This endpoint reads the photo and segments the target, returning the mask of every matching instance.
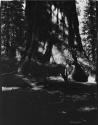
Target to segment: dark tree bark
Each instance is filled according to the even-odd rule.
[[[48,14],[45,12],[47,8],[46,7],[46,2],[39,2],[39,3],[35,1],[31,2],[33,1],[27,1],[26,4],[26,12],[25,10],[26,14],[27,28],[27,38],[26,42],[27,40],[26,45],[25,56],[28,55],[30,60],[31,56],[32,58],[32,54],[34,56],[36,55],[35,51],[36,53],[37,47],[35,47],[39,44],[37,44],[38,42],[38,38],[41,39],[43,39],[43,34],[44,32],[44,37],[48,37],[48,28],[51,27],[47,25],[50,25],[47,23],[50,23],[45,21],[47,21],[45,16],[48,16],[44,14]],[[50,60],[51,52],[52,45],[50,41],[49,40],[49,44],[45,54],[43,57],[43,63],[44,63]]]
[[[36,1],[27,1],[26,4],[26,12],[25,10],[26,14],[27,26],[27,35],[26,50],[26,54],[28,53],[28,49],[30,51],[36,49],[34,48],[33,47],[35,43],[34,41],[36,41],[36,37],[40,37],[39,38],[41,37],[39,36],[43,31],[42,29],[43,29],[42,25],[46,26],[43,24],[47,24],[43,21],[48,21],[44,19],[43,14],[45,14],[46,8],[46,4],[45,2],[41,2],[37,3]],[[76,10],[75,0],[74,0],[70,2],[66,1],[65,3],[64,1],[63,10],[68,19],[69,27],[69,35],[68,37],[69,45],[72,49],[75,45],[74,42],[76,37],[77,46],[80,50],[81,52],[82,48],[81,39],[79,33],[79,24],[77,15]],[[47,49],[45,55],[43,57],[43,63],[49,62],[51,55],[52,46],[53,46],[52,40],[49,40]],[[59,4],[56,5],[60,8],[61,8],[62,4],[61,3],[59,7]],[[29,59],[30,57],[31,59],[31,57],[33,53],[34,52],[30,53]],[[31,45],[33,49],[30,49]],[[55,1],[54,4],[56,3]],[[42,30],[42,32],[40,31]]]
[[[97,87],[98,85],[98,2],[96,2],[96,11],[97,9],[96,13],[97,11],[96,15],[96,19],[97,25],[96,23],[97,27],[97,59],[96,70],[97,68],[96,73],[96,77]]]
[[[9,24],[10,26],[9,19],[10,19],[9,12],[10,12],[8,8],[7,12],[8,10],[7,15],[7,19],[8,21],[6,23],[6,35],[5,48],[6,55],[10,56],[9,55],[10,47],[9,42],[10,38],[9,31],[10,27]]]
[[[75,68],[74,72],[72,76],[75,81],[83,82],[87,82],[88,78],[88,76],[82,68],[80,64],[76,63],[75,64]]]
[[[73,48],[75,47],[75,45],[74,41],[78,42],[77,43],[77,48],[80,52],[81,51],[83,50],[82,45],[81,38],[79,32],[79,25],[78,16],[76,10],[76,5],[75,0],[71,1],[64,2],[63,8],[64,12],[68,19],[69,29],[69,34],[68,38],[69,42],[68,40],[69,44],[69,46]]]
[[[28,53],[28,49],[30,51],[31,46],[34,44],[35,35],[34,37],[35,34],[33,33],[35,33],[37,28],[36,27],[37,24],[35,23],[37,23],[36,18],[37,14],[36,16],[37,12],[36,12],[38,8],[37,7],[36,1],[31,2],[33,1],[26,1],[26,8],[25,12],[26,18],[27,29],[26,40],[26,47],[24,55],[25,57]],[[32,56],[31,54],[30,57]]]
[[[0,56],[1,56],[1,37],[0,37]],[[1,24],[1,14],[0,14],[0,24]],[[0,34],[1,34],[1,26],[0,26]],[[0,6],[1,7],[1,5]],[[0,9],[0,10],[2,10]],[[1,3],[0,3],[1,4]]]
[[[72,78],[76,81],[83,82],[87,82],[88,80],[88,74],[86,74],[84,69],[82,67],[78,62],[76,52],[74,49],[72,52],[72,56],[74,60],[73,65],[74,63],[75,68],[73,74],[72,73]]]

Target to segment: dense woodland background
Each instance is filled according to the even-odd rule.
[[[96,72],[96,70],[98,74],[98,63],[97,59],[98,47],[98,13],[96,13],[98,10],[98,3],[94,0],[81,0],[49,1],[13,0],[2,0],[0,5],[0,22],[1,26],[0,57],[0,110],[0,121],[1,125],[66,125],[98,125],[98,114],[97,86],[96,82],[98,79]],[[59,73],[61,73],[63,71],[66,79],[62,79]]]
[[[67,69],[68,75],[72,74],[73,67],[77,67],[77,65],[85,72],[87,76],[92,76],[94,77],[96,70],[96,57],[97,59],[96,52],[97,48],[96,45],[97,41],[96,20],[96,2],[92,0],[92,1],[88,0],[82,1],[84,0],[68,1],[64,2],[64,1],[60,2],[59,0],[58,2],[52,1],[41,1],[43,2],[35,1],[31,2],[33,1],[15,0],[17,1],[2,1],[1,4],[1,37],[0,50],[1,60],[4,58],[9,58],[10,62],[11,61],[17,65],[18,69],[24,66],[24,62],[25,64],[27,57],[29,63],[25,65],[29,66],[31,59],[35,60],[35,62],[39,62],[44,65],[48,63],[52,64],[54,64],[52,63],[65,65]]]

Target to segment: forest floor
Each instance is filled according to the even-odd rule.
[[[97,100],[96,85],[94,84],[90,84],[86,85],[82,83],[76,84],[78,83],[70,83],[69,87],[67,88],[65,87],[65,83],[60,81],[51,80],[46,83],[33,81],[34,82],[30,82],[30,83],[32,87],[24,88],[23,87],[18,85],[18,84],[24,84],[22,80],[21,83],[17,80],[14,81],[14,77],[17,77],[17,75],[13,75],[15,76],[11,76],[11,79],[9,79],[13,85],[9,82],[7,86],[2,86],[1,102],[2,112],[2,125],[97,125]],[[28,79],[24,78],[21,78],[26,81],[25,84],[29,85]]]
[[[11,75],[7,75],[0,77],[0,83],[2,86],[2,90],[0,95],[1,105],[2,108],[0,109],[1,111],[1,125],[96,125],[98,124],[97,115],[98,117],[97,110],[97,89],[96,84],[90,83],[86,83],[71,81],[69,82],[69,86],[66,87],[64,81],[57,79],[59,80],[53,80],[55,79],[44,81],[46,82],[42,81],[41,80],[37,81],[34,79],[30,79],[18,74],[9,74]]]

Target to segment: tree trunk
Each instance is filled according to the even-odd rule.
[[[37,17],[36,13],[37,9],[36,11],[37,7],[36,1],[31,2],[33,1],[26,1],[26,8],[25,12],[26,18],[27,27],[26,42],[25,56],[28,54],[28,50],[32,47],[30,46],[33,45],[35,37],[35,33],[37,28],[36,27],[36,15]]]
[[[54,40],[55,39],[51,37],[48,42],[47,50],[46,51],[44,56],[43,57],[43,63],[45,63],[50,62],[50,58],[52,54],[52,49]]]
[[[0,57],[1,55],[1,42],[0,43]],[[0,36],[0,41],[1,41],[1,37]]]
[[[10,41],[9,29],[10,29],[9,24],[9,17],[10,19],[9,14],[9,9],[7,13],[7,18],[8,20],[6,26],[6,37],[7,41],[6,39],[5,44],[6,51],[5,49],[6,55],[10,56],[8,55],[10,54],[8,54],[10,50],[9,39]]]
[[[98,85],[98,2],[96,2],[96,11],[97,9],[96,13],[97,12],[96,16],[97,20],[96,18],[97,25],[96,23],[97,27],[97,60],[96,69],[97,67],[96,73],[96,77],[97,87]]]
[[[77,42],[77,49],[80,51],[82,51],[82,47],[81,38],[79,32],[79,25],[78,16],[76,10],[76,5],[75,0],[71,1],[70,3],[70,1],[66,2],[65,3],[63,7],[64,7],[64,12],[67,17],[69,26],[69,34],[68,38],[69,46],[73,48],[76,46],[75,44],[75,40]]]
[[[10,46],[8,52],[8,56],[13,59],[16,57],[16,47],[14,46]]]
[[[96,74],[96,81],[98,86],[98,30],[97,32],[97,60],[96,69],[97,67]]]

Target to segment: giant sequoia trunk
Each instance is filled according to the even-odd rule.
[[[80,82],[87,82],[88,80],[88,76],[82,68],[81,65],[75,62],[75,68],[74,72],[72,76],[73,80]]]
[[[78,62],[76,54],[76,51],[72,51],[72,56],[74,60],[74,63],[72,63],[76,66],[75,67],[74,71],[72,75],[73,80],[80,82],[87,82],[88,80],[88,76],[85,72],[85,71],[82,67]]]
[[[26,8],[25,13],[26,11],[27,30],[27,40],[26,45],[25,56],[28,55],[29,55],[29,60],[32,56],[33,52],[35,48],[36,47],[34,47],[36,43],[35,44],[36,38],[40,40],[40,39],[43,40],[43,37],[39,35],[41,34],[42,35],[44,34],[41,32],[47,32],[46,36],[44,37],[46,37],[48,33],[48,37],[49,37],[49,32],[52,31],[47,27],[51,27],[49,21],[45,19],[47,14],[46,12],[47,10],[46,2],[27,1],[26,4]],[[62,4],[60,4],[56,5],[56,2],[53,3],[56,7],[61,9],[62,11],[63,12],[64,12],[68,19],[69,29],[69,34],[68,39],[69,45],[70,47],[74,47],[75,46],[74,42],[76,37],[77,47],[81,50],[82,47],[81,40],[79,33],[79,24],[77,15],[76,11],[76,7],[75,0],[74,0],[70,2],[66,1],[66,2],[61,2]],[[53,39],[52,41],[50,38],[47,38],[48,42],[49,40],[46,52],[43,57],[43,63],[49,62],[50,60],[53,43]],[[65,4],[63,6],[63,3]],[[51,34],[50,36],[51,38]],[[28,52],[29,50],[29,54]],[[63,7],[63,10],[62,8]],[[48,23],[45,23],[46,22]]]
[[[30,48],[33,46],[31,45],[34,45],[35,36],[37,28],[37,23],[36,25],[37,21],[36,18],[37,14],[36,16],[37,12],[36,14],[37,8],[37,6],[36,1],[31,2],[33,1],[26,1],[26,8],[25,12],[26,18],[26,27],[27,25],[26,29],[27,27],[26,31],[27,29],[26,40],[26,47],[24,55],[25,53],[24,57],[25,56],[29,53],[27,52],[31,50]],[[32,55],[31,52],[29,57],[30,59]]]
[[[41,36],[42,38],[41,34],[43,35],[42,31],[43,32],[46,32],[42,30],[44,30],[44,26],[45,28],[49,25],[44,21],[47,21],[43,18],[46,18],[43,16],[47,16],[45,15],[44,14],[46,10],[46,2],[29,1],[28,1],[26,3],[26,10],[25,10],[27,25],[27,36],[26,34],[27,38],[26,43],[25,58],[27,54],[29,58],[29,60],[30,60],[32,56],[36,56],[36,53],[35,52],[37,51],[38,47],[36,46],[39,38],[40,41]],[[50,60],[52,46],[50,41],[49,44],[45,54],[43,57],[43,61],[42,62],[44,63]],[[45,23],[45,25],[43,24]]]
[[[64,2],[63,9],[66,16],[67,16],[69,28],[69,34],[68,38],[69,46],[73,48],[76,46],[75,44],[75,40],[77,43],[77,47],[79,51],[82,51],[83,50],[82,46],[81,39],[79,31],[79,25],[78,16],[76,10],[76,5],[75,0],[70,1]]]

